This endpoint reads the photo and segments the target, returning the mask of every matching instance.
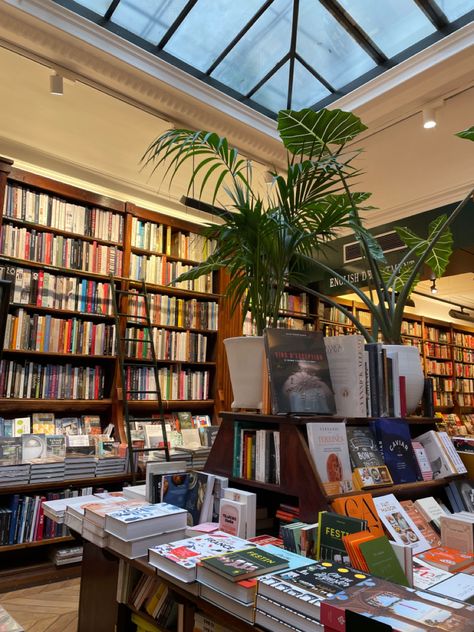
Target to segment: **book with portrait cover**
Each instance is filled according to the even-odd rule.
[[[309,449],[316,469],[324,489],[327,494],[345,493],[353,490],[352,476],[346,432],[346,424],[340,421],[328,422],[306,423]]]
[[[321,605],[321,623],[335,632],[344,632],[352,628],[349,624],[348,613],[354,612],[387,625],[399,632],[421,632],[440,630],[447,632],[473,632],[474,607],[410,588],[395,584],[385,580],[372,577],[361,583],[327,598]]]
[[[264,333],[264,339],[269,375],[272,410],[272,414],[334,414],[336,410],[334,395],[323,336],[321,332],[267,328]]]

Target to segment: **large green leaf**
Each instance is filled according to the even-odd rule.
[[[394,270],[388,266],[381,269],[382,278],[387,286],[389,290],[399,293],[401,290],[409,281],[413,266],[411,264],[407,264],[396,269],[394,276],[393,274]],[[410,293],[421,278],[417,274],[415,278],[411,283]]]
[[[459,132],[455,134],[456,136],[473,141],[474,141],[474,126],[471,126],[471,127],[465,130]]]
[[[299,111],[289,110],[281,110],[278,114],[278,131],[286,149],[293,154],[315,155],[324,151],[327,145],[343,145],[354,138],[367,128],[356,115],[337,109],[333,110],[323,109],[317,112],[310,109],[304,109]]]
[[[431,269],[437,278],[443,275],[449,262],[449,259],[452,253],[453,239],[451,230],[448,227],[442,234],[433,248],[426,258],[426,263]],[[414,249],[417,256],[421,257],[431,242],[433,237],[447,219],[447,215],[441,215],[430,223],[427,238],[420,238],[412,231],[405,227],[395,227],[396,231],[402,240],[410,249]]]

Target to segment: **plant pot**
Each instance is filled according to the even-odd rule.
[[[390,353],[397,353],[399,365],[399,374],[406,377],[405,383],[406,385],[406,404],[407,414],[413,413],[417,407],[423,395],[424,383],[424,376],[421,358],[418,347],[406,345],[384,345],[382,346]]]
[[[229,338],[224,340],[234,399],[232,403],[232,408],[239,408],[262,409],[263,381],[263,367],[265,359],[263,336]]]

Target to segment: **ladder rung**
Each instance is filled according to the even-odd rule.
[[[142,319],[147,320],[147,316],[138,316],[132,315],[127,313],[117,312],[116,316],[126,316],[127,318],[138,319]]]
[[[115,294],[118,295],[129,295],[138,297],[139,296],[143,296],[139,294],[139,293],[128,290],[119,290],[115,289]]]

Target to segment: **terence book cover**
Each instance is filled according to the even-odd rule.
[[[239,550],[217,556],[209,557],[202,560],[201,564],[212,571],[221,575],[234,582],[244,580],[288,567],[288,560],[283,557],[275,555],[264,549],[259,547],[255,547],[242,550]]]
[[[264,333],[264,339],[268,365],[272,406],[272,414],[334,414],[336,410],[334,395],[323,336],[322,332],[315,332],[285,329],[267,328]]]

